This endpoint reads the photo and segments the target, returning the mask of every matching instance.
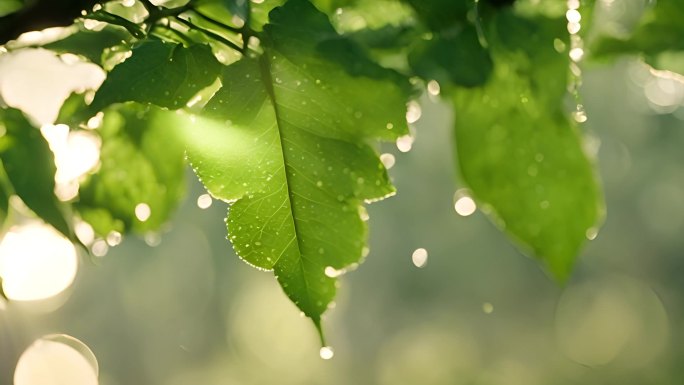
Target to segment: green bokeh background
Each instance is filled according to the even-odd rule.
[[[83,340],[99,359],[101,385],[155,384],[493,384],[678,384],[683,375],[683,340],[684,204],[684,126],[682,106],[672,114],[657,114],[650,110],[642,88],[634,82],[643,71],[635,61],[625,59],[610,67],[588,68],[584,75],[583,95],[589,118],[583,127],[594,145],[600,141],[599,164],[607,197],[608,217],[597,238],[587,244],[573,277],[564,289],[557,286],[533,260],[521,255],[481,213],[462,218],[453,211],[453,195],[458,183],[453,173],[450,129],[452,117],[446,105],[426,97],[422,99],[423,117],[415,124],[416,140],[412,151],[404,154],[389,145],[383,150],[395,153],[398,162],[390,171],[400,194],[390,199],[370,205],[370,254],[358,270],[344,276],[335,309],[329,311],[324,322],[335,356],[330,362],[319,359],[316,331],[283,294],[271,274],[256,271],[237,259],[225,237],[225,204],[216,201],[207,211],[197,208],[196,198],[205,191],[193,180],[188,197],[159,245],[154,248],[131,236],[95,264],[83,262],[69,300],[53,313],[39,314],[13,303],[0,312],[0,383],[8,385],[18,356],[33,340],[47,333],[65,333]],[[411,253],[421,246],[429,252],[428,264],[420,270],[411,263]]]

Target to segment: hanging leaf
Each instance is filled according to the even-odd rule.
[[[386,80],[398,75],[373,64],[363,57],[347,57],[344,64],[326,60],[318,49],[329,39],[339,39],[325,17],[306,1],[292,0],[270,13],[271,24],[265,26],[264,55],[258,60],[246,58],[226,68],[221,77],[223,86],[205,108],[203,115],[183,129],[188,147],[188,156],[200,179],[215,197],[232,202],[227,222],[230,240],[239,256],[256,267],[273,271],[287,295],[320,328],[320,317],[335,296],[334,272],[358,262],[362,256],[367,233],[362,202],[381,199],[395,192],[375,151],[366,142],[371,139],[393,139],[406,134],[405,109],[408,87],[400,87]],[[355,74],[350,74],[346,65],[354,66]],[[359,55],[353,49],[347,55]]]
[[[131,101],[147,104],[151,104],[171,109],[177,109],[184,106],[196,93],[214,82],[220,69],[220,65],[213,55],[209,47],[205,45],[194,45],[187,48],[177,44],[172,44],[154,40],[147,40],[139,46],[133,49],[131,57],[117,66],[112,70],[96,94],[89,111],[97,112],[112,104]]]
[[[183,147],[173,135],[173,131],[168,127],[169,121],[163,117],[166,112],[134,105],[128,104],[106,110],[102,125],[98,130],[102,138],[101,157],[101,164],[97,172],[81,184],[80,197],[75,206],[83,219],[90,223],[99,235],[105,236],[114,230],[121,233],[132,231],[139,233],[158,230],[168,219],[182,199],[184,192],[184,166]]]
[[[15,192],[30,209],[42,219],[70,239],[75,240],[68,213],[68,206],[58,200],[54,193],[56,168],[54,161],[54,156],[39,130],[31,125],[21,111],[10,108],[8,109],[0,110],[0,123],[5,127],[5,135],[0,138],[0,154],[6,174]]]
[[[553,20],[539,19],[532,23],[506,12],[498,16],[493,31],[491,45],[497,63],[491,78],[485,86],[468,90],[457,90],[454,95],[456,128],[455,133],[458,162],[463,179],[483,208],[523,249],[542,261],[548,270],[560,281],[567,279],[581,246],[588,237],[595,233],[603,214],[603,201],[594,170],[582,148],[582,138],[576,127],[562,110],[568,64],[566,56],[555,52],[553,46],[554,39],[563,38],[562,23]],[[510,29],[527,30],[527,34],[511,39]],[[556,81],[542,81],[553,75]]]

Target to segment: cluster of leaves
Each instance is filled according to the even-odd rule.
[[[566,280],[587,234],[599,226],[603,213],[603,200],[592,163],[583,150],[581,133],[564,106],[567,93],[570,43],[564,14],[522,12],[509,1],[393,0],[206,0],[172,1],[159,5],[144,0],[103,3],[76,21],[69,36],[43,46],[56,52],[77,54],[107,70],[107,78],[94,95],[74,95],[66,101],[58,121],[78,130],[95,115],[103,118],[97,133],[102,138],[101,165],[81,183],[78,197],[65,203],[53,195],[55,167],[47,143],[20,111],[8,107],[0,112],[5,134],[0,140],[3,173],[0,186],[0,210],[5,214],[9,195],[16,194],[38,215],[75,242],[73,216],[90,223],[101,238],[115,231],[144,233],[157,229],[167,220],[183,195],[184,151],[197,176],[214,197],[230,203],[227,225],[230,240],[240,258],[259,269],[272,270],[286,294],[317,326],[336,292],[336,276],[358,263],[367,252],[365,203],[382,199],[396,192],[377,153],[377,142],[394,141],[409,134],[405,107],[429,81],[441,86],[442,97],[455,109],[454,140],[460,179],[486,214],[560,281]],[[135,209],[142,202],[150,208],[150,218],[136,218]],[[95,31],[87,25],[94,20],[100,22]]]

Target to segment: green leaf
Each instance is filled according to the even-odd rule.
[[[101,164],[97,172],[89,177],[80,187],[79,201],[74,205],[84,220],[90,223],[99,235],[105,236],[112,231],[122,232],[133,231],[139,233],[158,230],[168,219],[183,197],[185,184],[183,146],[177,139],[169,125],[175,122],[164,115],[171,113],[129,104],[114,108],[105,111],[103,122],[98,131],[102,137]],[[139,214],[145,214],[145,207],[149,208],[149,217],[136,215],[136,207]]]
[[[475,0],[403,0],[413,7],[419,17],[429,29],[436,32],[451,29],[458,25],[466,24],[467,19],[467,15],[470,10],[474,8],[475,4]]]
[[[409,57],[409,63],[416,74],[424,79],[433,79],[443,83],[449,82],[467,87],[472,87],[484,84],[491,73],[493,64],[488,52],[479,42],[477,31],[474,26],[467,26],[454,35],[448,35],[421,42],[414,48]]]
[[[63,39],[42,46],[58,53],[70,53],[83,56],[92,62],[97,64],[102,65],[102,56],[105,49],[126,43],[131,37],[124,29],[117,26],[109,25],[99,31],[91,31],[81,26],[72,34]]]
[[[19,0],[2,0],[0,3],[0,17],[2,17],[16,12],[20,10],[23,6],[23,1]]]
[[[227,221],[230,239],[238,255],[252,266],[273,271],[287,295],[320,329],[320,317],[335,296],[335,279],[325,274],[327,269],[340,270],[358,262],[363,253],[367,230],[362,202],[381,199],[394,193],[383,166],[367,141],[373,139],[394,139],[408,132],[405,119],[405,105],[408,94],[404,89],[384,79],[394,77],[392,71],[365,67],[368,63],[362,58],[348,58],[347,62],[364,63],[356,76],[350,74],[344,64],[325,60],[316,50],[322,39],[337,37],[325,17],[306,1],[292,0],[272,12],[264,41],[265,53],[259,60],[245,58],[225,69],[221,78],[223,86],[205,108],[204,115],[183,130],[189,158],[196,172],[211,194],[232,203]]]
[[[0,155],[8,178],[15,192],[32,211],[42,219],[70,239],[75,240],[68,212],[68,206],[58,200],[54,194],[56,169],[53,154],[39,130],[31,125],[20,110],[10,109],[0,110],[0,121],[5,129],[5,135],[0,138]]]
[[[5,171],[4,172],[4,168],[0,163],[0,227],[4,226],[6,222],[7,218],[9,214],[9,197],[10,199],[12,189]]]
[[[563,37],[562,21],[539,19],[532,23],[505,12],[496,22],[491,41],[496,64],[492,78],[485,86],[468,90],[457,90],[454,95],[455,111],[455,135],[458,163],[464,181],[482,207],[523,249],[542,261],[546,267],[560,282],[568,277],[581,246],[592,232],[596,231],[603,214],[603,200],[593,167],[582,149],[582,138],[576,127],[562,110],[568,64],[566,56],[553,50],[554,39]],[[531,24],[538,27],[511,41],[512,30],[526,30]],[[543,82],[552,75],[561,80]]]
[[[92,112],[97,112],[114,103],[133,101],[145,104],[151,104],[171,109],[177,109],[184,106],[196,93],[214,82],[220,69],[220,63],[216,60],[208,46],[204,45],[196,45],[186,48],[181,45],[165,43],[157,40],[148,40],[132,50],[132,56],[112,70],[96,94],[90,108]]]

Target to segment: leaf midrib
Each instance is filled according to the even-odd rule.
[[[297,217],[295,206],[293,205],[294,195],[289,178],[287,169],[288,161],[281,127],[282,123],[273,85],[273,79],[271,75],[271,64],[266,55],[261,55],[259,62],[261,75],[263,83],[274,110],[276,123],[284,168],[284,174],[288,198],[288,204],[290,209],[293,227],[295,232],[295,237],[297,241],[297,248],[299,259],[298,265],[301,271],[307,295],[309,303],[312,297],[304,269],[303,262],[304,257],[302,251],[300,232],[295,218]],[[306,314],[316,323],[319,318],[314,314]],[[274,267],[278,262],[284,253],[274,262]],[[314,307],[310,302],[308,308]]]

